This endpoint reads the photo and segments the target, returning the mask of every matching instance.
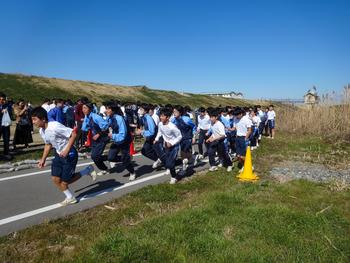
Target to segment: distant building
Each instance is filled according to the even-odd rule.
[[[319,103],[320,98],[319,97],[317,93],[317,91],[315,85],[312,89],[308,90],[308,91],[304,96],[304,103],[307,105],[311,105],[311,106]]]
[[[227,98],[238,99],[242,99],[244,98],[243,93],[239,92],[235,92],[231,91],[233,92],[223,93],[205,93],[205,95],[221,97]]]

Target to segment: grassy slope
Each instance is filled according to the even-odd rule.
[[[41,262],[46,261],[97,262],[350,262],[350,191],[337,191],[325,184],[319,184],[303,181],[295,181],[284,184],[279,184],[269,179],[268,172],[274,163],[291,158],[308,160],[305,156],[313,157],[320,153],[329,154],[333,147],[325,144],[321,139],[284,134],[279,136],[274,140],[265,140],[264,144],[253,156],[257,172],[263,179],[255,184],[239,183],[235,177],[237,170],[230,174],[223,171],[197,175],[174,186],[167,184],[151,186],[109,203],[116,210],[110,210],[102,206],[65,218],[34,227],[0,239],[0,262]],[[320,214],[316,213],[329,206],[332,207]],[[327,159],[315,161],[327,163]]]
[[[97,83],[49,78],[33,76],[27,76],[15,74],[6,74],[0,73],[0,91],[4,92],[8,97],[12,97],[16,99],[23,98],[30,101],[35,104],[40,104],[44,98],[69,98],[75,100],[82,96],[86,96],[98,102],[111,98],[116,98],[120,100],[136,102],[139,101],[150,103],[157,103],[166,104],[166,103],[196,106],[206,106],[231,105],[246,105],[250,103],[244,100],[237,100],[221,98],[215,98],[215,100],[210,96],[194,94],[187,94],[182,95],[176,92],[170,91],[155,90],[140,86],[134,87],[130,87]]]

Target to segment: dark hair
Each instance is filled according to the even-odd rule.
[[[172,110],[169,108],[163,107],[165,108],[161,108],[160,111],[160,115],[163,115],[167,117],[171,117],[172,113]]]
[[[190,106],[186,105],[184,108],[184,111],[187,112],[191,112],[192,110]]]
[[[208,113],[210,117],[214,117],[218,118],[220,115],[220,111],[216,109],[213,109],[208,112]]]
[[[246,111],[243,109],[239,107],[238,107],[233,111],[233,115],[236,116],[241,115],[239,114],[244,114]]]
[[[121,116],[125,116],[124,115],[121,109],[116,102],[110,101],[111,102],[106,102],[105,106],[107,106],[105,107],[111,109],[113,113]]]
[[[43,104],[44,103],[50,102],[50,99],[46,98],[43,100]]]
[[[67,104],[65,105],[73,106],[73,103],[71,99],[67,99],[65,103]]]
[[[207,110],[203,107],[201,107],[197,110],[200,112],[205,112]]]
[[[275,105],[270,104],[272,105],[270,105],[268,106],[273,108],[274,106]]]
[[[140,107],[141,109],[142,107],[147,114],[151,108],[152,107],[148,104],[142,104]]]
[[[35,108],[34,108],[31,113],[32,118],[33,117],[36,117],[40,119],[41,120],[43,120],[48,121],[48,117],[47,112],[45,109],[40,106]]]
[[[174,108],[175,109],[181,114],[179,115],[183,115],[184,111],[184,108],[180,105],[175,105]]]
[[[92,103],[88,102],[86,102],[82,104],[84,105],[90,109],[90,110],[94,110],[92,109],[94,108]]]
[[[77,101],[81,101],[82,104],[87,104],[89,101],[87,97],[82,97]]]

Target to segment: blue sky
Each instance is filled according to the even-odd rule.
[[[2,27],[2,35],[0,39],[0,72],[30,74],[71,79],[76,79],[126,85],[146,85],[153,88],[202,93],[200,92],[241,91],[248,98],[299,98],[315,84],[320,92],[340,91],[350,80],[350,1],[332,0],[327,1],[297,0],[205,1],[183,0],[85,1],[52,1],[48,0],[36,1],[0,1],[0,20]]]

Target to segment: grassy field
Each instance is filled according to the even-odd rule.
[[[281,134],[274,140],[265,140],[263,146],[253,153],[253,160],[256,171],[262,179],[254,184],[237,182],[237,170],[230,174],[222,170],[214,173],[202,173],[182,181],[176,185],[163,184],[155,186],[150,186],[109,203],[112,210],[102,206],[64,218],[27,229],[0,239],[0,262],[176,262],[350,262],[350,191],[337,191],[328,184],[313,183],[301,180],[280,184],[271,179],[268,172],[273,166],[286,159],[300,159],[332,165],[332,156],[339,146],[326,144],[319,137],[303,137],[286,134]],[[324,158],[316,158],[321,152]]]
[[[142,101],[140,102],[164,104],[170,103],[174,104],[189,105],[195,107],[201,106],[236,105],[245,106],[256,102],[246,100],[230,99],[218,97],[213,100],[211,96],[186,93],[182,94],[172,91],[156,90],[148,88],[144,86],[124,86],[73,80],[67,80],[55,78],[48,78],[36,76],[28,76],[17,74],[8,74],[0,73],[0,91],[4,92],[8,97],[12,97],[16,100],[23,98],[31,102],[36,105],[41,105],[44,98],[57,98],[70,99],[74,101],[82,96],[86,96],[95,102],[99,103],[105,100],[114,98],[119,100],[133,102]]]

